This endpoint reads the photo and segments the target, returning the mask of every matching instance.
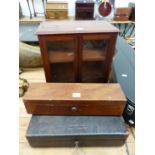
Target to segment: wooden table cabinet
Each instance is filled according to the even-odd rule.
[[[92,83],[103,82],[107,82],[111,68],[112,59],[114,54],[116,40],[119,30],[115,27],[107,22],[103,21],[92,21],[86,20],[84,21],[54,21],[52,22],[48,21],[42,22],[37,30],[37,33],[41,50],[42,57],[43,61],[46,80],[46,82],[88,82]]]

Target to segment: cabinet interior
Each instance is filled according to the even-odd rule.
[[[52,81],[55,82],[74,82],[74,61],[80,57],[76,58],[75,57],[75,46],[74,41],[70,40],[68,41],[48,41],[47,44],[47,48],[49,56],[49,60],[51,68],[52,76]],[[108,42],[107,40],[83,40],[82,43],[82,59],[77,61],[81,61],[82,66],[81,70],[82,82],[103,82],[103,74],[104,60],[106,59],[106,55]]]

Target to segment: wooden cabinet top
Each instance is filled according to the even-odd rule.
[[[35,84],[31,84],[28,90],[23,98],[23,100],[37,100],[60,101],[105,101],[121,101],[125,102],[127,100],[126,99],[119,84],[94,84],[86,83],[88,84],[74,83],[33,83]]]
[[[76,3],[94,3],[94,1],[92,0],[76,0]]]
[[[40,24],[37,30],[36,34],[39,35],[44,35],[61,34],[74,34],[91,33],[106,33],[119,32],[119,31],[116,27],[109,23],[105,21],[92,21],[88,20],[82,21],[84,20],[78,21],[67,21],[63,20],[65,21],[45,21]]]

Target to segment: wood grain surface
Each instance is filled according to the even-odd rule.
[[[31,84],[23,99],[28,113],[39,114],[63,115],[122,115],[126,103],[126,99],[123,93],[119,84],[96,84],[68,83],[34,83],[36,84]]]
[[[35,84],[30,84],[29,88],[25,95],[23,99],[26,100],[39,100],[62,101],[107,101],[126,101],[126,99],[122,90],[119,84],[108,83],[106,84],[98,84],[86,83],[88,84],[82,83],[33,83]],[[72,93],[80,93],[81,95],[80,97],[76,97],[78,98],[72,96]]]
[[[119,31],[116,27],[105,21],[94,21],[86,20],[70,21],[64,20],[62,21],[45,21],[41,23],[37,30],[36,34],[38,35],[42,35],[59,34],[68,34],[85,33],[100,33],[115,32],[119,32]]]

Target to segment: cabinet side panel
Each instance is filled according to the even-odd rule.
[[[39,43],[41,51],[41,52],[43,63],[45,76],[46,78],[46,82],[50,82],[51,80],[51,70],[48,56],[48,52],[46,46],[45,37],[47,36],[40,35],[42,36],[38,36]]]
[[[104,82],[108,82],[109,76],[111,69],[112,60],[115,52],[115,48],[117,36],[118,33],[115,33],[111,35],[111,39],[109,41],[108,49],[105,62],[104,71],[103,70],[104,74]]]

